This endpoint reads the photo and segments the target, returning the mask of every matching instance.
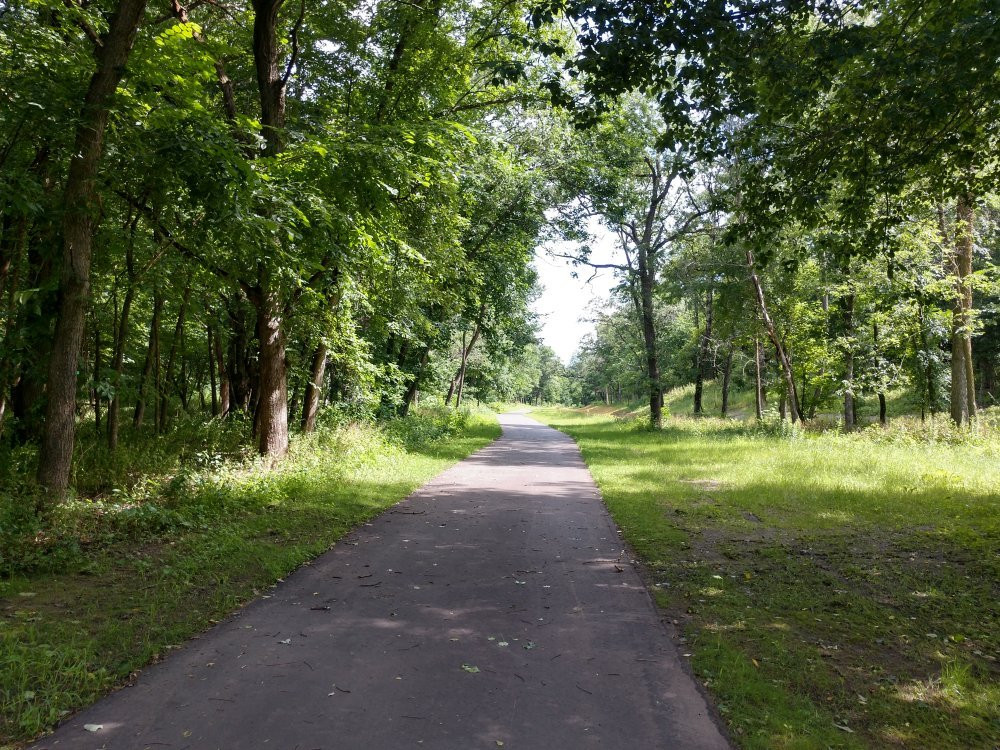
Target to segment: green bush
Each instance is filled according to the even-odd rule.
[[[388,440],[405,449],[410,450],[449,437],[467,426],[470,418],[470,412],[464,409],[454,410],[443,407],[421,410],[404,418],[395,419],[386,423],[384,430]]]
[[[0,478],[0,576],[66,571],[85,564],[88,554],[118,546],[135,548],[190,530],[207,530],[257,510],[277,504],[318,471],[331,480],[356,466],[366,466],[400,452],[413,452],[448,439],[470,426],[471,412],[438,406],[416,410],[407,417],[376,421],[368,404],[346,404],[324,409],[314,433],[293,435],[290,456],[275,470],[248,448],[250,428],[248,420],[179,421],[166,435],[130,434],[113,456],[82,426],[75,496],[58,506],[44,523],[35,514],[39,491],[32,480],[34,464],[33,451],[18,451],[18,460],[8,464]]]

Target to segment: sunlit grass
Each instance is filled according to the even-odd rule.
[[[992,748],[1000,742],[1000,667],[1000,438],[989,423],[972,436],[957,435],[947,424],[816,434],[782,427],[708,418],[671,418],[661,433],[646,431],[639,420],[622,422],[609,415],[568,410],[536,410],[533,414],[576,438],[610,509],[631,545],[647,563],[657,601],[682,625],[695,670],[708,685],[739,746],[751,748],[907,747],[922,748]]]

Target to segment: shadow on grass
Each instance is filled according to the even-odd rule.
[[[631,544],[650,566],[657,600],[685,628],[696,672],[707,682],[740,745],[749,748],[905,747],[948,748],[995,747],[1000,741],[1000,556],[1000,470],[980,447],[938,445],[883,445],[863,436],[781,437],[749,434],[745,426],[687,420],[655,433],[597,417],[574,418],[557,413],[542,415],[576,438],[614,516]]]
[[[209,482],[196,476],[168,487],[168,493],[141,507],[131,503],[82,505],[75,511],[89,524],[69,523],[65,532],[84,534],[76,541],[81,551],[56,573],[18,574],[0,583],[0,745],[33,737],[71,711],[91,703],[137,670],[244,604],[296,568],[326,550],[352,528],[385,510],[453,463],[487,444],[501,432],[496,424],[478,420],[446,438],[405,451],[360,433],[355,436],[361,448],[352,454],[349,443],[314,444],[277,473],[224,475]]]

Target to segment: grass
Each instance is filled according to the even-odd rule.
[[[887,415],[890,419],[918,414],[921,406],[910,388],[896,388],[886,393]],[[669,414],[692,415],[695,385],[691,383],[670,389],[664,393],[664,405]],[[728,413],[730,417],[745,418],[755,416],[755,395],[752,389],[733,386],[729,393]],[[839,396],[832,395],[818,405],[817,411],[812,421],[823,427],[834,425],[841,419],[842,402]],[[856,396],[855,411],[859,424],[869,424],[877,422],[879,405],[876,397],[870,393]],[[704,384],[702,403],[704,415],[716,416],[720,414],[722,397],[721,386],[717,380],[706,380]],[[775,394],[771,393],[765,408],[777,411],[778,405]]]
[[[63,507],[50,530],[19,541],[17,558],[12,557],[13,535],[6,536],[5,577],[0,578],[0,748],[18,747],[128,679],[130,675],[241,606],[300,565],[332,546],[345,532],[399,500],[451,464],[497,438],[500,429],[492,417],[435,415],[404,419],[385,426],[342,425],[296,440],[291,457],[277,470],[268,471],[253,461],[198,457],[168,476],[147,477],[124,491],[78,500]]]
[[[641,416],[625,422],[602,410],[545,409],[532,414],[575,437],[625,538],[646,563],[656,601],[681,627],[694,671],[708,687],[738,746],[749,748],[1000,748],[1000,442],[995,426],[972,436],[961,436],[941,421],[921,429],[912,424],[852,433],[805,433],[784,425],[673,417],[659,434],[642,428]]]

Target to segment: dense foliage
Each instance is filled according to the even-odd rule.
[[[74,433],[89,429],[101,437],[92,447],[115,459],[120,443],[164,434],[191,415],[249,421],[257,450],[277,461],[289,449],[289,428],[310,432],[323,404],[360,415],[405,413],[423,390],[462,400],[469,356],[483,348],[500,371],[506,358],[534,340],[529,306],[535,283],[530,258],[557,193],[550,178],[550,144],[568,131],[543,110],[539,91],[555,64],[531,52],[557,31],[530,29],[522,4],[449,1],[325,4],[180,2],[19,0],[0,7],[0,452],[37,465],[39,510],[47,510],[73,483],[80,459]]]
[[[600,128],[619,119],[645,123],[643,137],[624,155],[620,137],[595,155],[591,176],[612,169],[618,179],[599,181],[600,202],[590,204],[604,226],[619,237],[622,262],[608,264],[619,273],[622,308],[611,310],[576,362],[584,401],[616,390],[649,396],[654,426],[665,387],[695,381],[695,412],[700,412],[702,384],[711,377],[754,381],[759,415],[772,395],[793,420],[808,419],[840,398],[845,428],[856,423],[855,399],[862,394],[879,399],[884,422],[886,391],[905,386],[922,415],[948,410],[956,425],[968,424],[997,398],[997,163],[997,7],[987,2],[766,2],[649,4],[630,0],[572,0],[539,6],[536,22],[567,15],[578,23],[578,42],[560,95]],[[585,250],[574,257],[581,264],[596,265]],[[676,181],[665,191],[663,173]],[[645,114],[652,102],[659,119]]]

